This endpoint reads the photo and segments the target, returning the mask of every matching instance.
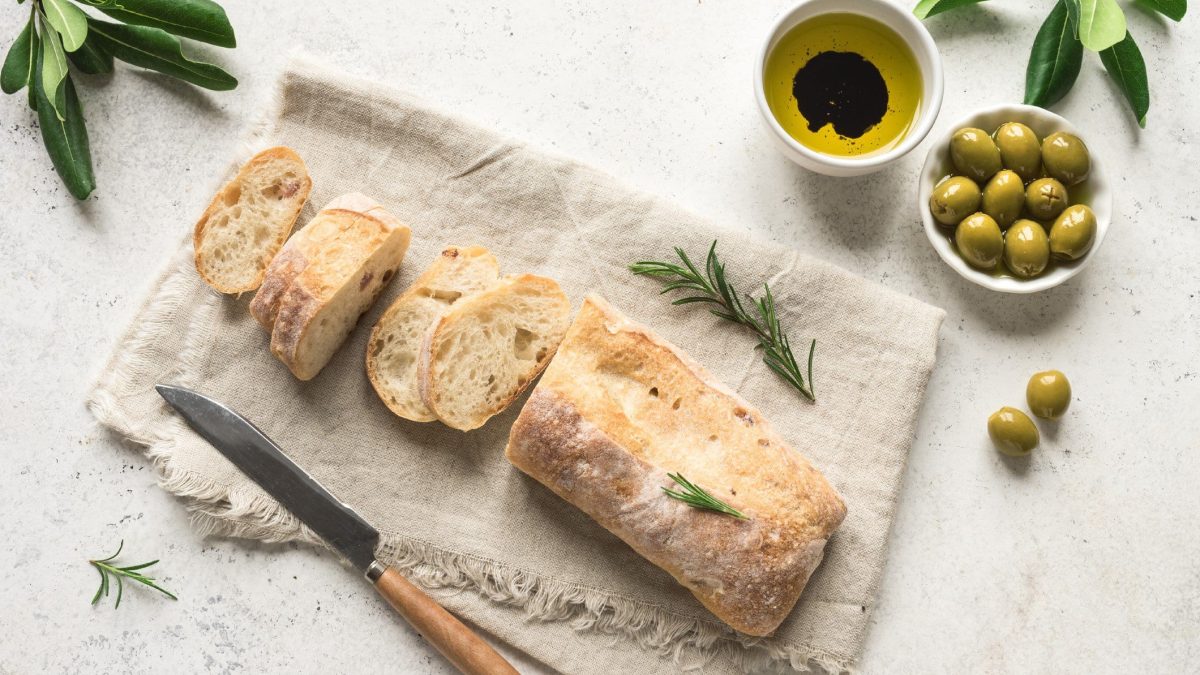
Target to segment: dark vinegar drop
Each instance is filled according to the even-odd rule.
[[[835,132],[846,138],[859,138],[882,120],[888,109],[888,92],[886,84],[877,67],[859,54],[851,52],[824,51],[813,57],[798,70],[793,81],[793,92],[799,111],[808,123],[809,131],[816,132],[827,124],[832,124]]]

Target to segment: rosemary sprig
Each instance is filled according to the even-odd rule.
[[[666,293],[680,289],[695,293],[674,300],[672,304],[709,303],[718,306],[709,310],[716,316],[747,327],[757,333],[765,364],[810,401],[815,401],[812,377],[812,366],[816,340],[812,340],[807,359],[807,379],[792,351],[788,337],[781,327],[770,288],[765,282],[763,297],[756,299],[747,294],[746,298],[756,310],[757,317],[746,311],[738,294],[726,277],[725,267],[714,252],[718,241],[714,240],[708,252],[704,274],[700,272],[680,247],[673,249],[684,265],[657,261],[642,261],[629,266],[632,273],[668,280],[660,293]]]
[[[721,501],[702,488],[696,485],[678,473],[667,473],[670,478],[683,488],[679,491],[662,486],[663,491],[670,497],[681,501],[695,508],[723,513],[741,519],[749,519],[746,515]]]
[[[118,567],[111,562],[123,551],[123,539],[116,552],[107,558],[89,561],[100,573],[101,580],[100,585],[91,602],[95,606],[102,596],[107,597],[110,589],[110,576],[116,580],[117,592],[115,608],[119,607],[123,593],[123,578],[127,578],[155,589],[174,600],[178,599],[175,595],[157,585],[154,579],[138,572],[160,562],[156,560],[125,567]]]

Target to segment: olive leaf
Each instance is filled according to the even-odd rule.
[[[41,86],[54,112],[60,120],[64,119],[64,100],[63,83],[68,75],[67,60],[58,34],[43,19],[40,23],[41,27],[42,42],[40,64],[40,74]]]
[[[96,187],[82,106],[71,78],[70,65],[86,74],[109,73],[114,69],[114,57],[209,89],[226,90],[238,86],[236,78],[215,65],[191,60],[184,55],[178,35],[224,47],[234,47],[237,40],[224,10],[215,0],[33,0],[29,18],[6,53],[0,73],[0,90],[12,94],[26,87],[28,104],[36,113],[46,149],[57,172],[72,195],[85,200]],[[87,15],[78,5],[92,7],[125,23],[109,23]]]
[[[924,19],[950,10],[969,5],[986,1],[984,0],[920,0],[913,10],[914,15],[920,19]]]
[[[31,90],[36,97],[39,124],[46,149],[58,174],[74,197],[81,200],[87,198],[96,186],[91,163],[90,151],[82,108],[69,75],[61,82],[62,102],[61,115],[53,106],[43,85],[45,80],[40,70],[53,61],[41,57],[36,59],[39,72],[31,80]],[[40,41],[38,51],[43,52],[46,48],[45,41]]]
[[[0,72],[0,89],[6,94],[13,94],[29,84],[33,72],[36,49],[36,37],[32,13],[25,27],[13,42],[7,54]]]
[[[27,92],[27,103],[30,109],[37,112],[37,99],[35,81],[39,76],[37,69],[40,62],[40,54],[42,42],[39,38],[36,29],[31,27],[30,32],[30,58]],[[31,15],[31,24],[33,19]]]
[[[1142,0],[1143,4],[1177,22],[1181,21],[1186,13],[1187,7],[1187,0]]]
[[[87,17],[81,9],[67,0],[42,0],[42,10],[46,19],[54,30],[60,35],[63,48],[68,52],[73,52],[83,45],[87,32]]]
[[[1100,52],[1100,57],[1108,73],[1112,77],[1124,94],[1137,119],[1139,126],[1144,128],[1146,124],[1146,116],[1150,103],[1147,74],[1144,59],[1131,34],[1127,32],[1124,39],[1111,47]]]
[[[97,38],[90,34],[88,38],[78,50],[68,53],[68,59],[82,72],[90,74],[110,73],[113,69],[113,57],[99,46]]]
[[[1059,0],[1041,26],[1035,38],[1026,71],[1025,103],[1045,107],[1056,103],[1070,90],[1080,71],[1084,47],[1075,36],[1068,17],[1068,3],[1075,0]]]
[[[82,0],[87,4],[96,8],[111,17],[128,24],[161,29],[172,34],[223,47],[233,48],[237,45],[234,31],[222,7],[211,0]]]
[[[181,43],[177,38],[157,28],[116,24],[89,18],[90,30],[97,38],[98,46],[116,58],[131,64],[160,72],[208,89],[219,90],[228,90],[237,87],[237,79],[215,65],[189,60],[182,54]]]
[[[1067,1],[1079,5],[1071,10],[1072,21],[1081,44],[1088,49],[1098,52],[1112,46],[1123,39],[1126,33],[1126,20],[1123,12],[1114,0],[1069,0]]]

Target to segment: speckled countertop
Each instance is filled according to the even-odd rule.
[[[1117,217],[1091,269],[1062,287],[1031,297],[1004,296],[971,286],[941,263],[923,237],[915,207],[916,175],[926,144],[889,171],[858,179],[821,178],[791,165],[770,146],[749,94],[753,54],[772,17],[786,4],[686,0],[485,4],[364,2],[227,2],[241,45],[234,51],[195,49],[225,64],[242,82],[235,92],[210,93],[131,68],[81,82],[99,185],[93,199],[78,205],[64,191],[46,159],[33,116],[18,97],[0,99],[0,488],[0,564],[6,575],[0,619],[0,672],[448,672],[448,667],[351,572],[327,554],[304,548],[201,539],[189,528],[184,507],[156,487],[153,469],[140,454],[97,427],[81,403],[89,382],[158,270],[203,207],[244,123],[260,105],[290,51],[298,47],[343,68],[412,90],[489,126],[583,159],[735,228],[795,246],[947,310],[939,357],[910,458],[889,560],[861,668],[866,672],[1200,672],[1200,311],[1200,138],[1199,17],[1175,25],[1130,6],[1128,16],[1149,63],[1153,100],[1148,129],[1139,131],[1094,57],[1088,57],[1076,88],[1059,107],[1112,169]],[[993,2],[928,22],[946,60],[946,98],[937,132],[976,107],[1021,99],[1027,48],[1050,2]],[[1004,461],[989,447],[984,420],[1000,405],[1021,405],[1026,377],[1045,366],[1067,371],[1077,391],[1070,413],[1027,464]],[[182,597],[175,603],[132,590],[119,610],[87,605],[97,578],[84,559],[106,553],[123,537],[130,560],[161,556],[161,578]],[[2,45],[17,33],[26,9],[8,1],[0,10]]]

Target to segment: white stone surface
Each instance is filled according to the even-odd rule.
[[[243,125],[265,97],[291,49],[300,48],[351,71],[405,88],[518,137],[584,159],[741,231],[793,245],[948,310],[939,355],[910,459],[888,564],[861,668],[866,672],[1200,672],[1200,245],[1198,16],[1176,25],[1129,5],[1129,23],[1148,59],[1153,98],[1148,128],[1139,132],[1095,55],[1088,55],[1076,89],[1056,109],[1079,126],[1113,169],[1117,218],[1093,268],[1064,286],[1032,297],[1002,296],[968,285],[939,261],[920,230],[914,195],[923,147],[887,172],[858,179],[827,179],[791,166],[769,145],[750,96],[751,62],[762,33],[785,2],[582,0],[552,2],[230,2],[225,3],[240,38],[237,50],[192,49],[227,66],[242,82],[234,92],[213,93],[121,66],[113,77],[82,78],[99,188],[88,202],[74,203],[49,166],[33,116],[18,96],[0,100],[0,349],[0,567],[6,574],[0,614],[0,672],[448,672],[449,668],[352,573],[328,555],[304,548],[202,540],[190,531],[183,505],[159,490],[146,459],[96,426],[82,404],[89,382],[161,265],[201,211]],[[977,106],[1021,99],[1027,49],[1050,2],[994,2],[929,21],[946,62],[946,100],[936,132]],[[1046,366],[1068,372],[1077,393],[1069,414],[1028,463],[1001,460],[986,440],[985,417],[1003,404],[1022,405],[1025,378]],[[173,603],[132,588],[120,609],[88,606],[97,576],[84,561],[107,553],[122,538],[130,561],[160,556],[162,581],[182,598]],[[0,7],[0,45],[15,35],[29,5]]]

